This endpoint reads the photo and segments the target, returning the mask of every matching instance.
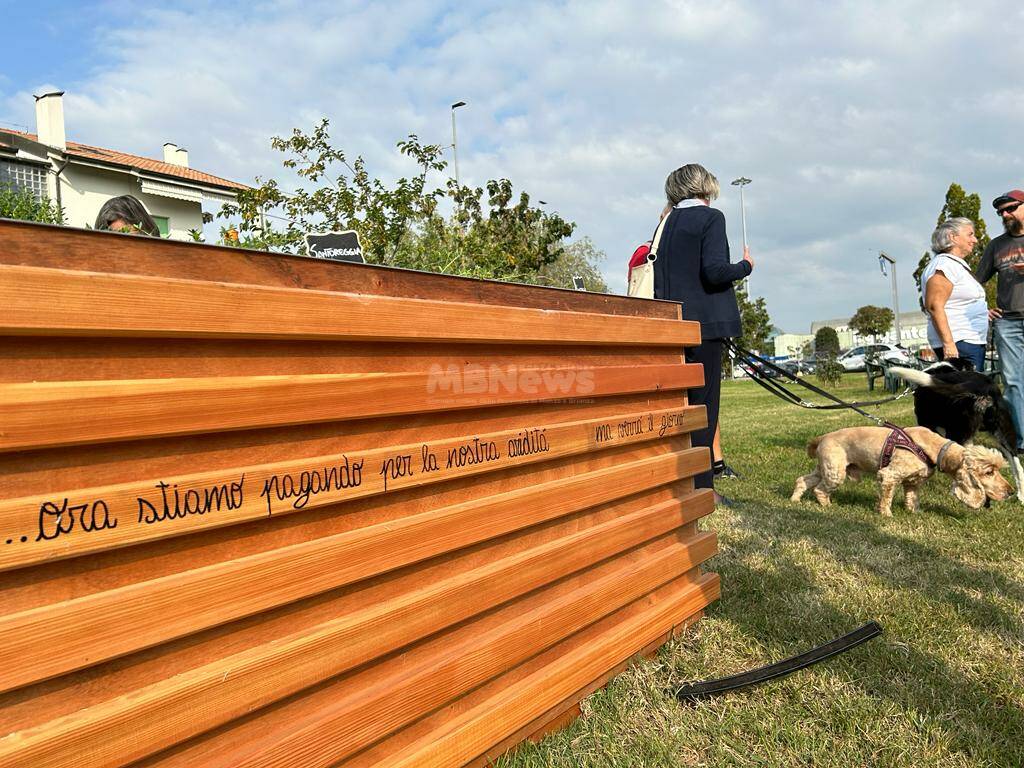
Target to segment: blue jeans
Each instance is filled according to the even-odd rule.
[[[1024,446],[1024,319],[1015,319],[997,318],[994,323],[995,345],[1000,357],[1001,368],[1005,383],[1004,394],[1012,410],[1016,429],[1018,434],[1018,447]]]
[[[975,344],[962,341],[955,342],[960,357],[971,361],[974,365],[976,370],[980,372],[984,372],[984,360],[986,348],[984,344]],[[944,360],[945,358],[942,346],[933,349],[938,360]]]

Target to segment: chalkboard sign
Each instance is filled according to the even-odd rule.
[[[315,258],[360,263],[365,263],[357,232],[353,230],[347,231],[305,235],[308,255]]]

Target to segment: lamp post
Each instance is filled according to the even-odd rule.
[[[455,110],[460,107],[466,106],[466,101],[458,101],[451,105],[452,134],[453,138],[452,149],[453,147],[453,162],[456,185],[459,186],[459,175],[457,155],[457,146],[456,123]]]
[[[891,264],[891,276],[892,304],[893,308],[896,339],[896,344],[900,345],[902,338],[901,334],[900,315],[898,301],[896,266],[896,260],[880,250],[879,255],[879,265],[883,276],[886,276],[887,272],[886,263]]]
[[[741,177],[732,181],[731,184],[740,188],[741,205],[741,216],[743,243],[745,249],[747,246],[747,236],[745,214],[744,187],[752,182],[751,178]]]
[[[745,214],[744,187],[753,181],[750,179],[742,176],[730,182],[734,186],[738,186],[740,191],[741,205],[741,214],[742,232],[744,251],[747,247],[747,232]],[[749,275],[744,281],[744,288],[749,297]]]

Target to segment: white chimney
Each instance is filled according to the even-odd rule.
[[[62,97],[65,92],[52,92],[36,97],[36,109],[37,131],[38,140],[42,143],[61,150],[66,150],[66,140]]]
[[[175,144],[168,142],[163,145],[163,154],[164,162],[181,167],[188,168],[188,153],[186,149],[180,148]]]

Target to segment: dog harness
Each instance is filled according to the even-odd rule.
[[[886,421],[884,425],[891,430],[884,443],[879,464],[880,469],[888,466],[896,449],[900,448],[911,451],[929,467],[933,466],[933,462],[903,429]]]

